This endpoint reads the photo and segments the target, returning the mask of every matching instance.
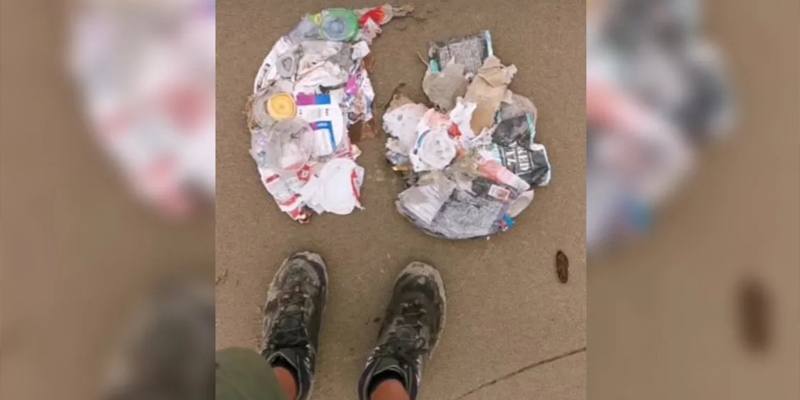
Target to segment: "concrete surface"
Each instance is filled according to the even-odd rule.
[[[217,347],[239,346],[256,347],[261,330],[259,307],[264,303],[268,283],[283,258],[300,249],[318,250],[330,266],[331,293],[322,333],[315,399],[346,399],[355,396],[355,384],[380,326],[372,320],[381,317],[396,273],[416,257],[440,267],[448,290],[448,324],[441,343],[424,376],[422,398],[438,400],[508,398],[584,399],[585,395],[585,321],[586,317],[585,230],[585,92],[585,4],[581,1],[416,1],[416,18],[392,21],[371,48],[378,64],[371,77],[375,86],[377,119],[394,86],[405,81],[410,97],[424,101],[420,85],[425,68],[416,55],[425,53],[426,42],[491,29],[497,55],[520,68],[510,89],[533,98],[540,110],[539,139],[547,146],[555,170],[552,186],[537,191],[535,202],[520,218],[517,228],[488,240],[451,242],[430,238],[415,229],[395,212],[393,202],[402,185],[383,161],[383,138],[362,142],[360,163],[368,170],[363,190],[365,210],[346,217],[327,215],[315,217],[310,225],[300,226],[279,211],[260,183],[255,166],[248,153],[249,139],[242,111],[258,66],[275,41],[294,26],[305,12],[316,12],[326,6],[367,6],[379,3],[363,1],[244,1],[222,0],[217,3],[217,276],[228,275],[217,287]],[[570,258],[570,282],[559,284],[554,269],[555,254],[561,248]]]

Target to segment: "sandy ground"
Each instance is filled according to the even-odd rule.
[[[555,170],[551,186],[537,191],[535,201],[511,231],[488,240],[452,242],[427,237],[404,220],[394,209],[394,198],[403,185],[383,161],[383,137],[363,142],[360,163],[368,170],[363,190],[365,211],[344,217],[329,215],[314,218],[310,225],[300,226],[281,213],[261,185],[249,153],[249,136],[242,113],[257,68],[274,42],[293,27],[304,13],[317,11],[335,3],[316,1],[269,2],[224,0],[217,4],[217,276],[227,275],[217,287],[217,347],[239,346],[256,347],[261,330],[259,308],[265,299],[267,286],[281,259],[302,248],[318,251],[328,260],[331,290],[322,336],[315,399],[341,399],[354,397],[356,382],[380,326],[375,320],[381,317],[396,273],[413,259],[422,259],[440,267],[448,290],[448,325],[436,356],[425,371],[422,399],[470,399],[521,398],[582,399],[585,395],[585,321],[586,317],[585,230],[585,133],[584,104],[585,4],[580,1],[415,1],[417,18],[392,21],[372,47],[377,65],[372,77],[376,92],[376,118],[381,118],[382,108],[395,86],[404,81],[413,100],[425,100],[420,85],[425,68],[416,55],[425,53],[427,42],[489,29],[493,35],[496,54],[520,69],[510,89],[533,98],[539,109],[538,137],[547,147]],[[554,267],[554,256],[560,248],[570,257],[570,282],[559,284]],[[335,2],[341,6],[369,6],[377,3],[362,1]]]

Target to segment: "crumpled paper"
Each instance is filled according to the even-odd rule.
[[[449,63],[441,72],[432,72],[428,69],[423,80],[423,91],[432,102],[441,109],[448,110],[454,108],[457,97],[463,97],[466,93],[468,81],[465,76],[465,69],[463,65],[453,63]]]
[[[491,56],[486,59],[467,89],[465,100],[476,104],[476,108],[472,119],[471,125],[474,132],[479,132],[493,125],[495,119],[495,115],[502,101],[510,101],[511,93],[507,88],[518,69],[513,65],[507,67],[502,65],[500,61],[497,57]]]

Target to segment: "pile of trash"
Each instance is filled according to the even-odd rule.
[[[535,142],[537,109],[528,98],[513,93],[507,88],[517,71],[514,65],[506,66],[494,55],[490,32],[484,31],[476,35],[430,44],[429,61],[422,88],[434,107],[413,102],[403,95],[395,95],[383,117],[383,127],[388,136],[386,157],[395,170],[403,174],[408,187],[399,194],[396,205],[399,212],[428,234],[449,239],[464,239],[488,236],[512,228],[515,219],[533,200],[535,187],[547,185],[551,179],[551,168],[545,147]]]
[[[326,9],[317,14],[305,16],[292,32],[280,38],[265,58],[255,79],[253,93],[247,106],[248,124],[251,134],[251,155],[256,162],[263,183],[282,211],[298,222],[307,222],[312,215],[327,212],[344,215],[360,207],[360,190],[364,177],[364,169],[354,162],[361,152],[349,137],[349,127],[372,120],[372,105],[375,95],[367,70],[369,47],[384,25],[393,18],[407,15],[414,9],[408,6],[396,7],[387,4],[378,7],[352,10],[340,8]]]

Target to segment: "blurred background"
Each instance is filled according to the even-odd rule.
[[[214,183],[214,1],[184,0],[156,1],[6,1],[0,3],[0,399],[87,398],[166,399],[210,398],[213,347]],[[589,296],[589,348],[588,395],[589,399],[800,399],[800,245],[800,84],[800,4],[795,0],[736,2],[721,0],[588,0],[587,77]]]
[[[590,399],[800,399],[799,297],[800,189],[800,138],[798,134],[800,9],[797,1],[750,2],[682,0],[591,0],[587,5],[587,133],[587,233],[589,249],[588,394]]]
[[[189,399],[212,398],[210,383],[213,375],[214,157],[214,1],[8,1],[0,3],[0,211],[0,399]]]

